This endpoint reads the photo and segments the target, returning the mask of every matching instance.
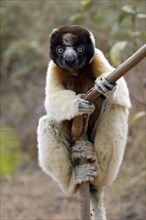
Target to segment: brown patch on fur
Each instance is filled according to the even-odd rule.
[[[84,68],[77,70],[77,74],[75,77],[73,72],[63,69],[54,64],[54,71],[55,82],[60,84],[66,89],[74,91],[77,94],[84,94],[90,89],[94,86],[94,82],[97,76],[101,75],[99,74],[100,64],[97,58],[94,55],[93,61]],[[91,133],[97,119],[100,113],[102,105],[104,99],[102,96],[97,98],[94,102],[96,109],[92,115],[90,117],[88,128],[88,134],[90,140]],[[67,121],[63,123],[67,129],[71,128],[71,123],[68,121]]]
[[[62,84],[65,88],[73,91],[77,93],[75,94],[81,94],[85,93],[94,86],[94,82],[97,77],[100,76],[99,69],[100,71],[100,64],[96,56],[95,58],[95,55],[91,63],[87,65],[83,68],[75,71],[70,71],[62,68],[54,64],[53,69],[54,76],[55,78],[54,80],[60,84]]]
[[[91,68],[94,74],[94,75],[96,78],[101,75],[100,71],[101,73],[101,68],[103,64],[100,62],[97,54],[95,54],[93,59],[91,63]]]

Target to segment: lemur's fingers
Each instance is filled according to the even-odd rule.
[[[85,114],[89,114],[94,113],[92,112],[96,109],[95,108],[94,104],[79,97],[77,97],[75,101],[75,104],[78,110],[78,112],[80,115]]]
[[[94,146],[91,142],[82,140],[77,140],[79,141],[76,141],[74,145],[72,147],[72,152],[71,154],[72,160],[78,160],[82,158],[90,159],[91,161],[95,161],[96,156]]]
[[[95,177],[97,176],[97,171],[96,173],[95,165],[93,164],[87,163],[85,164],[76,166],[74,170],[74,178],[77,184],[79,184],[83,182],[89,181],[93,182],[91,181],[94,181]]]
[[[101,76],[99,77],[95,80],[95,84],[94,85],[95,89],[101,93],[102,94],[104,94],[108,92],[109,91],[113,90],[115,88],[116,84],[117,83],[110,83],[105,77]]]
[[[94,113],[92,112],[96,109],[95,108],[94,104],[92,104],[88,101],[86,101],[82,99],[80,99],[78,105],[78,107],[79,113],[84,114],[89,114]]]

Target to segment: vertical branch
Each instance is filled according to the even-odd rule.
[[[87,182],[83,182],[85,183],[80,184],[80,208],[81,220],[90,220],[90,196],[89,183]]]
[[[81,220],[90,220],[90,195],[89,182],[87,181],[88,182],[81,183],[79,187],[80,195],[80,212]],[[83,123],[83,117],[80,117],[79,123],[77,125],[79,129],[79,130],[76,130],[80,133],[81,131],[82,135],[81,137],[83,140],[87,140],[87,135],[86,133],[88,125],[89,118],[89,114],[88,116],[84,117],[85,123],[84,130],[82,134],[82,130],[80,130],[80,128]],[[88,161],[84,158],[82,159],[80,159],[79,164],[81,165],[86,163]],[[74,133],[73,139],[75,142],[78,138],[78,133],[76,133],[75,135]]]

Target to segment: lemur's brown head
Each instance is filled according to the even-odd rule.
[[[53,61],[59,66],[62,68],[70,70],[75,70],[83,67],[90,63],[93,57],[95,48],[95,41],[93,36],[91,32],[87,29],[81,26],[73,25],[67,25],[69,26],[64,26],[57,28],[59,29],[54,29],[50,36],[50,56]]]

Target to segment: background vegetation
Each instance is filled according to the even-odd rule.
[[[37,151],[36,132],[38,120],[41,116],[45,114],[43,102],[44,98],[45,76],[49,60],[48,51],[49,46],[48,42],[50,31],[58,26],[68,24],[77,24],[85,26],[92,31],[96,39],[96,46],[102,50],[113,65],[117,66],[141,46],[145,43],[146,32],[146,2],[143,0],[125,0],[121,1],[99,0],[50,0],[46,1],[36,0],[1,0],[1,27],[0,31],[1,41],[1,54],[0,58],[1,64],[1,86],[0,90],[1,94],[1,161],[2,189],[2,219],[39,219],[57,219],[77,218],[76,211],[76,203],[68,207],[70,211],[66,216],[63,207],[68,205],[68,203],[62,203],[56,206],[56,201],[52,194],[53,207],[55,205],[54,215],[52,210],[39,211],[35,217],[35,209],[38,210],[40,206],[39,201],[44,192],[51,180],[40,172],[37,165]],[[122,219],[143,220],[146,218],[145,213],[145,124],[144,118],[146,102],[145,98],[146,88],[146,80],[145,76],[146,64],[144,59],[139,65],[130,71],[125,77],[129,87],[132,104],[129,120],[129,136],[125,156],[119,177],[107,193],[108,208],[109,218],[117,220]],[[22,190],[26,188],[26,183],[30,183],[29,187],[32,187],[31,181],[37,184],[41,178],[43,187],[32,193],[32,197],[25,198],[26,202],[32,204],[32,198],[35,193],[35,201],[36,205],[33,207],[34,213],[32,214],[23,204],[26,204],[23,197],[23,203],[14,188],[22,185]],[[17,202],[10,208],[10,196]],[[51,201],[43,199],[41,204],[45,206],[46,203]],[[29,182],[33,172],[34,179]],[[55,191],[60,192],[56,185]],[[55,213],[59,213],[59,218]],[[75,200],[70,200],[70,203]]]

